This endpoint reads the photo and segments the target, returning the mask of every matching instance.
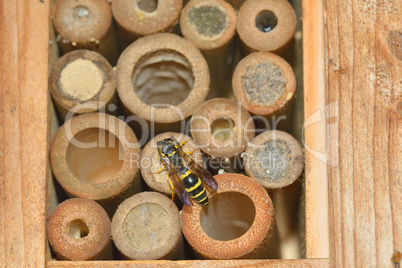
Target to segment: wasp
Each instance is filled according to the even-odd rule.
[[[210,173],[194,161],[190,156],[193,153],[187,153],[183,151],[183,146],[187,141],[180,143],[173,137],[171,137],[157,142],[157,146],[160,159],[164,167],[156,173],[159,173],[166,169],[169,173],[168,181],[172,190],[172,201],[174,196],[175,191],[184,205],[192,206],[191,199],[202,206],[208,206],[208,196],[203,183],[204,181],[212,190],[217,191],[218,185],[216,181]]]

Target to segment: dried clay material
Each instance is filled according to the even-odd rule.
[[[205,102],[194,114],[191,120],[191,136],[202,151],[211,156],[218,158],[230,158],[242,153],[247,148],[247,143],[253,139],[255,130],[254,123],[249,113],[235,101],[222,98],[216,98]]]
[[[169,172],[166,170],[159,173],[155,173],[164,167],[159,158],[160,158],[157,147],[157,142],[167,138],[174,137],[178,142],[182,142],[187,141],[183,146],[183,150],[186,152],[192,153],[191,158],[198,164],[202,166],[203,164],[203,159],[201,151],[197,147],[192,139],[187,135],[181,133],[171,132],[166,132],[156,136],[148,142],[141,152],[141,156],[140,160],[141,166],[141,173],[144,180],[150,189],[160,192],[171,198],[172,191],[168,181]],[[177,196],[175,193],[175,201],[180,202],[177,198]]]
[[[75,114],[81,114],[99,111],[112,112],[117,111],[116,100],[116,92],[115,87],[114,74],[111,66],[105,58],[96,52],[85,50],[79,50],[70,52],[58,59],[52,68],[49,79],[49,90],[55,102],[57,110],[63,121],[66,119],[67,114],[71,111],[71,116]]]
[[[236,26],[236,13],[232,6],[223,0],[192,0],[186,5],[182,11],[180,19],[180,25],[181,31],[184,37],[192,42],[198,48],[199,48],[207,60],[210,71],[211,79],[211,88],[210,97],[225,96],[226,91],[229,91],[231,85],[226,82],[230,79],[231,69],[227,63],[229,46],[235,34]]]
[[[247,159],[244,161],[246,173],[255,180],[267,189],[279,189],[290,185],[298,179],[304,167],[304,156],[302,148],[299,142],[291,135],[282,131],[272,130],[270,131],[266,131],[254,138],[247,148],[244,155]]]
[[[110,237],[111,237],[111,225],[109,217],[103,208],[98,204],[92,200],[81,198],[73,198],[63,202],[56,207],[50,216],[47,227],[47,232],[49,241],[52,248],[60,259],[75,260],[88,260],[113,259],[113,254]]]
[[[296,15],[290,3],[286,0],[248,0],[242,5],[238,14],[237,31],[244,47],[248,53],[256,51],[272,52],[281,54],[285,52],[293,39],[296,29]]]
[[[113,240],[117,248],[124,258],[142,260],[171,259],[178,259],[183,258],[183,244],[180,226],[180,220],[179,211],[169,198],[159,193],[153,192],[142,192],[127,199],[120,205],[113,218],[112,223],[112,234]]]
[[[191,207],[184,206],[182,212],[182,229],[185,237],[197,255],[202,258],[214,259],[253,258],[278,258],[278,247],[276,234],[274,230],[274,208],[271,200],[265,189],[253,180],[243,175],[228,173],[214,176],[219,185],[217,193],[210,197],[209,205],[206,207],[195,205]]]
[[[119,36],[123,47],[127,46],[139,37],[160,32],[168,32],[173,31],[178,22],[183,3],[183,0],[166,0],[162,1],[154,0],[112,0],[112,9],[113,15],[118,25],[119,31]]]
[[[124,199],[141,190],[138,163],[132,160],[139,159],[140,146],[134,133],[126,123],[113,116],[100,113],[92,113],[74,117],[59,128],[52,142],[50,150],[50,161],[53,173],[57,180],[69,196],[79,197],[92,199],[100,203],[111,216],[117,207]]]
[[[291,106],[294,96],[296,88],[296,81],[294,73],[290,65],[282,58],[274,54],[267,52],[258,52],[249,55],[240,61],[235,70],[232,81],[233,89],[235,97],[247,111],[254,115],[262,116],[268,118],[277,117],[290,114]]]
[[[118,57],[117,43],[112,24],[112,14],[110,5],[107,0],[57,0],[54,5],[52,18],[54,27],[58,35],[57,39],[63,53],[78,49],[87,49],[97,51],[110,61],[111,64],[116,64]]]
[[[298,180],[304,168],[304,156],[302,148],[300,144],[294,137],[287,133],[282,131],[271,130],[263,133],[254,138],[247,148],[244,155],[244,165],[246,174],[265,188],[266,188],[272,199],[275,207],[275,218],[281,243],[281,249],[285,255],[286,249],[286,244],[293,239],[298,239],[297,228],[297,209],[300,196],[300,192],[301,186]]]
[[[117,64],[117,90],[127,116],[135,115],[145,120],[145,127],[151,127],[151,123],[154,124],[156,134],[168,131],[176,131],[180,130],[182,120],[192,115],[196,108],[202,104],[208,94],[210,79],[207,63],[201,53],[190,41],[173,34],[163,33],[144,37],[136,41],[123,52]],[[144,124],[140,130],[144,132]]]

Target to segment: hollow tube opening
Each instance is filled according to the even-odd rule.
[[[211,125],[211,132],[215,138],[216,139],[221,140],[225,140],[233,137],[234,133],[235,122],[230,118],[228,117],[221,117],[214,120]]]
[[[225,192],[216,195],[210,198],[209,205],[202,210],[200,218],[202,229],[208,236],[216,240],[227,241],[235,239],[240,237],[246,233],[252,225],[254,221],[256,213],[256,210],[252,200],[247,195],[237,192]]]
[[[71,221],[69,224],[69,233],[72,238],[77,239],[81,239],[85,237],[89,234],[89,229],[87,225],[84,221],[80,219],[78,219]]]
[[[255,20],[255,24],[256,26],[261,32],[266,33],[267,33],[271,31],[276,27],[278,22],[278,18],[276,16],[272,11],[268,10],[263,10],[265,11],[261,11],[257,16]]]
[[[96,128],[89,128],[77,133],[71,141],[67,149],[66,160],[71,173],[81,181],[89,183],[102,183],[115,178],[122,168],[124,160],[124,150],[122,145],[116,136],[104,129]]]
[[[140,59],[133,71],[132,80],[133,87],[136,94],[143,102],[149,105],[159,105],[158,108],[166,108],[170,105],[177,105],[184,101],[189,96],[194,84],[194,76],[192,67],[189,61],[181,54],[172,50],[151,52]]]
[[[150,13],[154,12],[158,7],[158,0],[136,0],[137,4],[139,8],[140,9],[145,12]]]

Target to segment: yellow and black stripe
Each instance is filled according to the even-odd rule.
[[[194,201],[202,206],[204,206],[208,205],[208,196],[205,188],[200,178],[193,173],[188,169],[184,172],[181,174],[183,182],[186,191],[187,191],[189,195]]]

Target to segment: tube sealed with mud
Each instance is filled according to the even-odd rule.
[[[304,157],[303,150],[299,142],[292,136],[286,132],[271,130],[263,133],[254,138],[246,150],[244,156],[244,163],[246,174],[264,187],[270,195],[273,201],[275,208],[275,218],[283,252],[286,252],[286,245],[291,243],[300,238],[297,232],[297,219],[298,202],[300,198],[301,185],[299,179],[304,167]]]
[[[68,114],[68,120],[74,115],[102,111],[108,113],[117,113],[117,106],[114,73],[110,64],[103,56],[96,52],[88,50],[77,50],[68,53],[58,59],[51,69],[49,80],[49,90],[53,98],[59,116],[64,123]]]
[[[118,25],[119,34],[121,45],[124,48],[140,37],[161,32],[172,32],[175,28],[178,22],[183,3],[183,0],[112,0],[112,9],[113,15]]]
[[[257,128],[264,129],[278,129],[288,130],[290,126],[290,118],[293,100],[296,88],[296,80],[295,75],[290,65],[282,58],[274,54],[267,52],[257,52],[249,55],[240,61],[235,70],[232,81],[233,89],[236,100],[248,111],[252,114],[255,120]]]
[[[117,91],[129,122],[138,134],[141,144],[145,144],[152,137],[157,134],[168,131],[183,132],[185,125],[185,119],[192,115],[195,110],[203,103],[209,92],[210,78],[207,63],[199,50],[189,41],[176,35],[167,33],[162,33],[144,37],[136,41],[123,52],[117,64]]]
[[[241,7],[238,14],[237,31],[242,42],[244,50],[244,52],[249,53],[258,51],[271,52],[284,56],[290,50],[296,29],[296,16],[292,6],[287,0],[247,0]]]
[[[226,82],[230,80],[232,68],[228,61],[228,57],[232,57],[229,53],[229,46],[233,40],[236,28],[236,13],[232,6],[225,1],[221,0],[191,0],[184,8],[181,13],[180,22],[181,31],[184,37],[194,43],[196,47],[200,49],[207,61],[210,70],[211,80],[211,89],[209,98],[222,97],[226,97],[231,91],[231,84]]]
[[[112,13],[110,5],[107,0],[59,0],[55,2],[52,18],[53,24],[57,33],[57,39],[63,54],[76,49],[84,49],[95,50],[105,57],[112,65],[116,64],[119,53],[114,28],[112,22]]]
[[[210,195],[210,201],[208,207],[202,207],[198,205],[194,205],[190,207],[184,206],[181,214],[182,220],[182,228],[184,236],[198,257],[210,259],[261,258],[279,258],[277,237],[274,225],[274,208],[271,199],[263,187],[248,177],[243,175],[228,173],[214,176],[218,184],[218,190],[214,195]]]
[[[120,205],[113,218],[112,223],[112,234],[113,240],[117,248],[123,257],[127,259],[146,260],[169,259],[183,259],[183,241],[181,232],[179,211],[169,198],[159,193],[153,192],[142,192],[127,199]]]
[[[59,259],[74,260],[74,261],[87,260],[113,259],[113,250],[111,244],[111,225],[109,217],[103,208],[98,204],[90,199],[80,198],[72,198],[63,202],[56,207],[50,216],[47,226],[47,232],[49,241],[52,248],[55,252]]]
[[[141,190],[138,161],[140,152],[140,147],[134,133],[126,123],[113,116],[100,113],[92,113],[74,117],[62,125],[57,132],[52,142],[50,150],[50,163],[54,176],[69,196],[93,199],[102,205],[111,217],[118,205],[125,199]]]

